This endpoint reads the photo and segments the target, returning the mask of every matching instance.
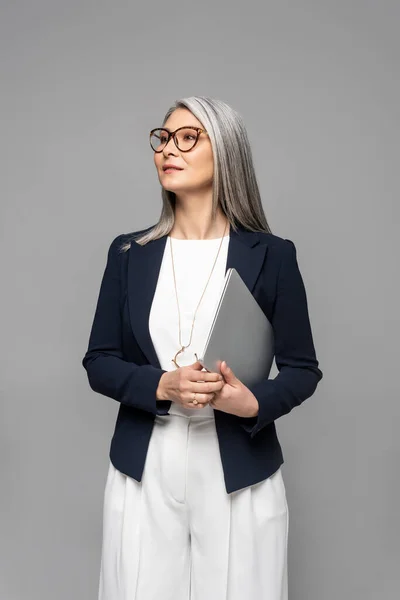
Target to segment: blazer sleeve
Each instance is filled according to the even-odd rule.
[[[264,427],[290,411],[312,395],[323,375],[316,357],[309,317],[305,287],[298,267],[295,244],[290,240],[285,239],[282,250],[282,257],[278,276],[276,297],[271,320],[275,341],[275,360],[279,374],[273,379],[266,378],[248,387],[257,398],[259,405],[258,415],[241,423],[242,427],[251,434],[252,438]]]
[[[156,414],[165,414],[166,409],[159,411],[159,407],[164,405],[166,401],[157,401],[156,392],[161,376],[166,371],[155,367],[149,364],[141,365],[125,360],[122,351],[121,282],[121,262],[119,254],[119,247],[122,242],[123,234],[114,239],[109,248],[106,265],[101,283],[97,304],[91,329],[87,351],[82,361],[82,365],[86,370],[90,386],[94,391],[127,405]]]

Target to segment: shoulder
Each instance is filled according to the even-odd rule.
[[[269,257],[274,259],[280,262],[286,258],[290,258],[292,256],[296,257],[296,248],[294,242],[291,240],[271,233],[263,232],[258,233],[260,243],[268,246],[268,251]]]
[[[258,232],[259,239],[261,244],[266,244],[271,247],[278,248],[278,249],[282,248],[286,245],[287,239],[282,237],[275,234],[264,232]]]
[[[109,246],[109,253],[116,254],[126,254],[130,247],[137,237],[151,230],[155,226],[153,225],[144,229],[134,231],[127,233],[122,233],[118,235],[114,238]]]

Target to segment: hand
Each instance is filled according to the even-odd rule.
[[[227,365],[225,361],[220,362],[220,369],[224,378],[225,384],[220,392],[216,392],[213,399],[208,403],[215,409],[242,417],[255,417],[258,413],[259,405],[257,400],[253,393],[236,377],[231,369]]]
[[[190,409],[199,409],[203,408],[214,398],[214,394],[220,391],[225,384],[224,380],[221,374],[213,372],[202,371],[203,367],[198,360],[191,365],[184,366],[172,371],[165,372],[160,379],[156,394],[157,400],[170,400]],[[197,405],[192,403],[193,397],[196,391],[196,395]]]

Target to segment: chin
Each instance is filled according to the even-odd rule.
[[[164,185],[162,186],[164,190],[172,193],[176,193],[180,190],[176,187],[172,186],[166,186]]]
[[[185,187],[177,185],[173,185],[171,182],[171,184],[167,184],[162,186],[165,190],[174,193],[178,193],[182,191],[185,191]]]

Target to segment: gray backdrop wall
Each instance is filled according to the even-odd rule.
[[[399,73],[398,2],[349,0],[236,2],[152,2],[146,7],[127,1],[2,0],[0,42],[1,70],[1,375],[0,597],[9,600],[97,598],[101,535],[102,497],[108,462],[108,451],[118,404],[90,390],[82,364],[108,247],[114,236],[153,224],[161,211],[160,190],[147,137],[174,99],[194,94],[218,97],[236,107],[247,124],[266,213],[275,234],[294,240],[307,292],[316,347],[324,377],[315,395],[276,424],[285,455],[284,473],[290,513],[289,566],[290,600],[393,600],[399,589],[399,333]]]

